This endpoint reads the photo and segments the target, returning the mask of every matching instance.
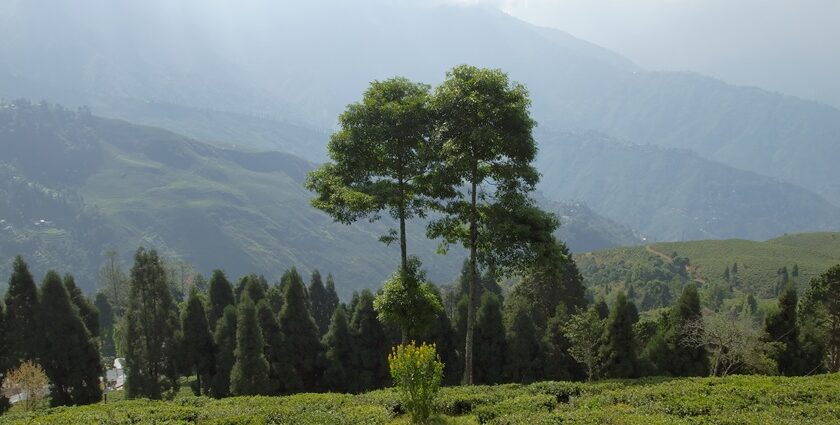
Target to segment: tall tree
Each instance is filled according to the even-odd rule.
[[[403,328],[403,342],[406,343],[412,324],[408,319],[420,317],[424,311],[435,310],[435,305],[430,306],[425,303],[433,300],[422,289],[422,277],[416,273],[419,269],[410,264],[407,247],[406,221],[416,216],[424,217],[427,206],[423,179],[429,167],[428,142],[431,132],[432,122],[429,106],[429,86],[398,77],[382,81],[373,81],[360,102],[350,105],[339,118],[341,129],[333,135],[328,148],[332,162],[323,165],[308,176],[307,187],[318,195],[313,201],[313,205],[331,215],[335,220],[348,224],[362,218],[379,219],[384,210],[398,222],[398,229],[392,229],[380,239],[387,244],[398,239],[400,247],[400,267],[383,294],[386,299],[381,302],[383,317],[393,319]],[[414,302],[400,303],[396,300],[410,300]]]
[[[661,337],[654,337],[647,350],[651,361],[655,364],[659,371],[674,376],[704,376],[708,374],[709,366],[706,351],[704,347],[686,343],[689,330],[686,326],[690,323],[694,325],[703,323],[699,295],[695,284],[688,284],[684,289],[680,297],[659,325]]]
[[[156,251],[139,248],[135,255],[134,265],[131,271],[131,284],[125,320],[125,338],[124,345],[126,353],[127,373],[126,389],[128,398],[143,397],[160,400],[164,389],[177,390],[177,371],[176,367],[177,349],[176,332],[178,328],[177,310],[167,283],[166,272]]]
[[[356,392],[367,391],[380,388],[386,385],[389,376],[387,358],[390,346],[384,330],[373,307],[374,295],[368,290],[363,290],[360,294],[359,300],[353,313],[350,325],[354,335],[354,367],[355,381],[351,387],[351,391]]]
[[[100,344],[102,355],[106,357],[116,357],[116,348],[113,335],[115,322],[114,313],[111,305],[105,293],[99,292],[96,296],[94,304],[98,312],[99,322]]]
[[[482,295],[475,326],[475,384],[495,384],[502,382],[506,353],[506,342],[502,307],[496,295],[490,292],[486,292]]]
[[[211,380],[215,370],[215,345],[209,327],[203,301],[199,295],[197,289],[193,288],[190,292],[186,307],[181,315],[181,326],[183,338],[182,350],[190,369],[196,375],[196,382],[193,391],[196,396],[210,394]]]
[[[822,357],[825,368],[832,373],[840,371],[840,264],[832,267],[811,281],[809,287],[804,296],[803,313],[809,323],[807,327],[809,337],[818,338],[822,353]]]
[[[264,394],[277,394],[281,392],[283,381],[291,374],[289,366],[286,360],[283,356],[284,352],[284,339],[274,312],[267,299],[263,299],[257,305],[257,314],[262,332],[263,340],[263,352],[269,365],[268,378]]]
[[[311,303],[312,313],[317,325],[319,329],[319,336],[323,336],[328,330],[330,323],[331,317],[335,308],[332,304],[332,300],[330,295],[324,285],[319,271],[315,270],[312,274],[308,291]]]
[[[246,295],[251,298],[252,302],[258,302],[266,297],[266,293],[269,289],[267,281],[264,276],[255,274],[251,274],[241,277],[234,290],[235,299],[237,303]]]
[[[13,262],[13,270],[9,280],[8,287],[5,297],[6,311],[5,325],[6,336],[9,346],[9,357],[11,361],[8,367],[14,367],[21,362],[30,359],[37,359],[39,354],[38,299],[38,293],[36,285],[27,265],[21,256],[16,256]]]
[[[510,382],[530,383],[544,376],[544,360],[538,331],[531,316],[531,306],[520,299],[512,299],[506,307],[506,351],[505,376]]]
[[[339,306],[334,311],[328,331],[323,340],[323,344],[326,350],[326,367],[323,377],[323,388],[329,391],[342,392],[349,391],[354,380],[353,357],[354,352],[353,339],[344,307]]]
[[[217,269],[213,270],[209,285],[208,303],[209,301],[208,322],[211,332],[215,331],[217,323],[222,317],[227,306],[234,305],[235,301],[232,285],[228,280],[223,271]]]
[[[535,123],[529,116],[530,101],[525,86],[510,83],[506,74],[500,71],[461,65],[448,72],[445,81],[436,88],[431,103],[436,122],[432,137],[434,157],[428,178],[431,196],[437,200],[435,207],[442,215],[428,226],[428,237],[441,238],[447,244],[459,243],[469,250],[470,278],[464,357],[464,383],[473,383],[473,347],[479,264],[496,267],[503,273],[510,268],[522,268],[522,261],[535,251],[528,246],[533,236],[545,238],[545,227],[556,228],[556,222],[535,209],[525,194],[533,190],[539,175],[531,164],[538,150],[531,133]]]
[[[773,356],[779,371],[782,375],[791,376],[798,375],[806,372],[803,368],[799,343],[799,325],[797,321],[797,314],[798,296],[793,282],[789,281],[779,296],[778,301],[778,310],[769,313],[765,320],[765,329],[769,342],[781,344]]]
[[[579,310],[574,314],[570,316],[568,321],[563,326],[563,334],[570,341],[569,353],[576,361],[585,366],[587,378],[590,381],[600,375],[600,353],[603,340],[602,336],[606,328],[606,319],[601,315],[596,307],[593,306],[584,310]]]
[[[79,405],[95,403],[101,400],[102,392],[99,381],[102,374],[102,368],[95,337],[88,331],[77,309],[73,304],[59,275],[53,271],[46,273],[41,289],[41,302],[37,318],[41,324],[41,345],[39,362],[43,367],[50,381],[50,402],[52,406],[69,405]]]
[[[64,277],[63,283],[69,295],[72,302],[77,308],[81,316],[84,323],[91,335],[98,338],[100,335],[99,316],[99,312],[95,306],[86,298],[76,284],[73,276],[67,273]]]
[[[285,357],[295,374],[285,382],[287,391],[291,392],[300,391],[314,391],[320,379],[320,372],[322,349],[318,335],[318,329],[309,309],[304,285],[301,278],[296,269],[293,268],[285,273],[282,280],[286,282],[284,289],[284,297],[285,303],[279,317],[280,328],[284,335]]]
[[[269,364],[265,357],[262,332],[257,315],[256,306],[246,293],[238,305],[235,362],[231,374],[231,394],[236,395],[250,395],[265,394],[269,387]]]
[[[215,372],[212,378],[211,387],[211,395],[215,398],[227,397],[230,393],[230,385],[231,373],[235,360],[236,337],[237,327],[237,312],[234,305],[227,305],[224,310],[222,316],[218,322],[214,334],[214,341],[217,348],[216,355]]]
[[[549,380],[558,381],[580,380],[586,377],[585,371],[577,361],[570,355],[571,342],[565,334],[565,326],[570,320],[570,316],[565,305],[558,305],[555,313],[547,323],[541,341],[544,360],[544,374],[542,378]],[[595,333],[600,335],[600,331]]]
[[[3,303],[0,303],[0,370],[7,371],[11,369],[9,364],[10,360],[9,355],[9,348],[6,331],[5,322],[5,313]],[[2,415],[11,405],[8,398],[0,391],[0,415]],[[0,388],[3,388],[5,373],[1,373],[0,376]]]
[[[444,383],[454,385],[458,383],[462,375],[457,355],[457,349],[461,345],[449,317],[445,311],[441,310],[431,324],[418,336],[418,341],[435,344],[437,353],[444,365]],[[438,288],[434,285],[430,285],[430,289],[438,301],[442,303],[442,298]]]
[[[633,326],[638,319],[638,313],[635,306],[627,300],[623,292],[619,292],[609,316],[603,338],[604,340],[601,352],[603,363],[603,370],[606,377],[611,378],[629,378],[636,376],[638,365],[636,354],[636,344],[633,331]]]

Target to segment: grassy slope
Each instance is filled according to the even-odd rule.
[[[739,278],[742,282],[755,288],[768,288],[775,284],[777,270],[786,265],[790,271],[795,263],[799,265],[800,277],[797,281],[801,286],[806,285],[809,280],[834,265],[840,263],[840,232],[822,232],[787,235],[763,242],[741,240],[703,241],[660,243],[645,246],[617,248],[583,254],[575,257],[584,272],[590,265],[613,267],[627,267],[627,265],[647,263],[658,253],[670,255],[675,252],[681,257],[688,257],[692,265],[692,277],[702,284],[722,281],[724,269],[737,261],[739,269]]]
[[[840,377],[836,374],[793,378],[749,376],[718,378],[649,379],[633,381],[614,381],[593,383],[545,382],[534,384],[444,388],[436,401],[438,415],[432,423],[445,424],[605,424],[767,424],[774,423],[797,424],[840,424]],[[81,407],[57,408],[29,414],[13,413],[0,418],[0,424],[67,424],[90,423],[115,424],[292,424],[400,424],[409,422],[392,390],[382,390],[359,395],[331,394],[303,394],[284,397],[241,397],[218,400],[181,395],[173,401],[124,401]]]

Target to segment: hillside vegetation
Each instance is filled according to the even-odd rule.
[[[798,270],[798,276],[791,276],[801,291],[813,277],[815,277],[840,261],[840,233],[830,232],[787,235],[763,242],[740,240],[714,240],[649,244],[644,246],[615,248],[577,255],[575,259],[589,288],[596,294],[606,295],[617,289],[626,289],[627,285],[635,282],[641,301],[643,288],[661,282],[672,286],[670,299],[674,299],[681,289],[680,285],[690,281],[699,283],[701,291],[710,291],[716,286],[731,283],[724,278],[727,269],[738,278],[730,279],[735,289],[743,294],[753,294],[759,298],[775,298],[779,279],[778,270],[784,267],[791,273],[795,265]],[[656,306],[642,302],[639,309],[645,310]],[[738,293],[730,293],[727,297],[735,297]],[[731,271],[737,263],[737,273]],[[669,304],[663,300],[663,306]]]
[[[527,385],[512,384],[495,386],[456,387],[442,389],[435,403],[437,414],[432,424],[624,424],[657,425],[714,423],[719,424],[835,424],[840,423],[840,379],[836,374],[794,378],[747,376],[735,376],[724,378],[687,378],[677,379],[655,378],[633,381],[611,381],[594,383],[544,382]],[[301,394],[284,397],[237,397],[220,400],[190,396],[169,401],[134,400],[103,403],[81,407],[62,407],[26,414],[10,414],[0,417],[0,424],[21,424],[64,425],[84,423],[123,424],[298,424],[407,424],[408,420],[393,390],[382,390],[357,395],[335,394]]]

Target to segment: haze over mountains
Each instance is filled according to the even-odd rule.
[[[278,274],[285,265],[341,270],[348,287],[375,286],[393,269],[390,253],[360,259],[346,254],[359,246],[376,247],[376,227],[333,225],[326,216],[309,209],[299,178],[315,162],[324,161],[327,141],[337,116],[348,103],[358,100],[370,81],[399,75],[434,84],[455,64],[499,67],[529,87],[539,127],[541,190],[548,201],[585,202],[581,219],[567,212],[568,234],[573,249],[585,250],[638,242],[637,234],[656,241],[730,237],[764,239],[787,232],[840,229],[840,111],[830,106],[751,88],[737,87],[695,74],[648,72],[623,57],[557,30],[536,27],[491,9],[406,2],[329,0],[300,2],[197,0],[54,1],[46,0],[9,0],[0,5],[0,98],[44,99],[73,108],[88,104],[95,114],[168,129],[187,138],[150,128],[92,118],[94,124],[45,126],[55,143],[74,133],[72,145],[88,146],[103,161],[91,166],[86,156],[73,164],[73,148],[54,158],[57,165],[73,165],[53,177],[33,172],[44,164],[20,162],[32,145],[17,145],[22,155],[0,157],[4,182],[25,180],[46,193],[72,193],[82,211],[96,204],[96,216],[78,215],[102,224],[123,251],[147,242],[186,257],[203,271],[213,267]],[[74,263],[90,272],[101,261],[100,252],[86,252],[85,258],[69,261],[73,237],[57,241],[2,246],[2,262],[18,253],[44,256],[43,266]],[[453,277],[461,259],[437,256],[432,270],[437,280]],[[208,233],[230,242],[212,255],[195,247],[208,247]],[[431,255],[434,245],[415,231],[417,250]],[[144,177],[118,184],[123,169],[138,171]],[[3,152],[20,136],[4,131],[0,135]],[[88,251],[100,240],[91,234]]]

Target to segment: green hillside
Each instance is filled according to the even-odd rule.
[[[645,246],[616,248],[577,255],[576,261],[589,287],[597,294],[608,295],[616,289],[627,289],[628,284],[634,284],[642,309],[656,308],[668,303],[643,302],[647,289],[661,282],[670,288],[670,299],[676,299],[680,285],[690,281],[696,282],[707,295],[717,286],[730,286],[733,291],[726,294],[726,298],[736,298],[744,294],[753,294],[760,299],[775,298],[780,268],[786,267],[790,274],[796,264],[799,277],[791,277],[801,289],[814,277],[840,262],[840,233],[825,232],[788,235],[762,242],[739,240],[715,240],[650,244]],[[734,276],[732,269],[737,262],[737,278],[726,281],[724,275],[726,268]]]
[[[723,378],[657,378],[632,381],[609,381],[593,383],[541,382],[528,385],[511,385],[442,388],[433,407],[437,413],[431,424],[479,424],[625,424],[656,425],[689,424],[839,424],[840,395],[836,390],[840,382],[837,374],[794,378],[750,376],[734,376]],[[80,407],[62,407],[31,413],[11,413],[0,417],[1,425],[23,424],[62,425],[89,423],[118,424],[299,424],[409,424],[394,390],[389,389],[356,395],[336,394],[301,394],[283,397],[236,397],[217,400],[187,396],[170,401],[133,400],[104,403]]]

